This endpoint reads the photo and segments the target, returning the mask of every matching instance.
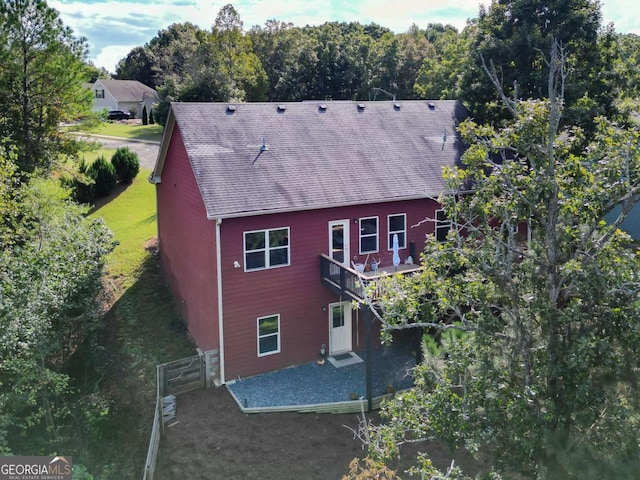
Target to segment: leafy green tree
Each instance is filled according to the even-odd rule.
[[[481,452],[492,466],[532,478],[633,478],[638,470],[640,413],[638,374],[640,339],[640,259],[628,235],[617,229],[640,195],[640,135],[637,130],[623,129],[601,117],[595,121],[596,131],[579,154],[574,153],[585,142],[579,128],[562,128],[562,89],[567,73],[561,50],[556,43],[549,61],[548,100],[511,101],[501,92],[514,119],[500,131],[468,121],[460,129],[470,146],[464,156],[465,169],[449,169],[444,176],[453,192],[474,189],[472,194],[449,195],[440,199],[453,226],[445,243],[432,239],[426,244],[422,271],[414,277],[396,278],[382,285],[380,303],[385,331],[422,327],[434,334],[452,329],[463,330],[464,336],[440,338],[447,355],[425,355],[425,362],[415,370],[416,390],[398,396],[385,408],[386,423],[379,427],[370,451],[383,455],[399,443],[434,437],[455,448]],[[621,213],[608,225],[603,218],[617,205]]]
[[[408,32],[391,36],[387,35],[381,49],[382,58],[380,68],[380,83],[382,87],[395,94],[397,98],[412,99],[417,98],[414,86],[419,71],[426,58],[432,58],[436,53],[433,45],[426,36],[424,31],[420,30],[416,25],[412,25]]]
[[[549,52],[553,42],[558,41],[563,47],[568,57],[568,63],[575,74],[567,84],[564,99],[566,107],[564,117],[567,123],[593,126],[592,119],[598,115],[611,115],[613,96],[606,82],[607,74],[611,67],[601,55],[598,43],[598,33],[601,21],[600,3],[592,0],[527,0],[514,2],[507,0],[497,0],[487,8],[481,6],[474,39],[471,44],[472,63],[465,71],[461,81],[462,98],[480,122],[496,122],[510,117],[498,96],[495,88],[485,73],[485,68],[494,71],[508,98],[533,99],[544,98],[547,90],[547,68],[539,52]]]
[[[103,67],[97,68],[91,61],[87,61],[86,64],[88,72],[88,75],[86,79],[87,82],[92,83],[99,79],[107,79],[111,78],[109,72]]]
[[[435,53],[425,58],[416,76],[415,83],[413,87],[416,94],[419,98],[432,99],[456,99],[460,98],[459,86],[461,77],[468,67],[471,59],[469,53],[471,49],[470,44],[472,28],[467,28],[460,34],[454,27],[437,24],[428,26],[425,32],[426,36],[434,47]]]
[[[214,77],[220,78],[224,82],[230,85],[230,97],[222,100],[230,100],[234,98],[243,101],[261,101],[266,99],[267,83],[267,76],[258,57],[254,53],[250,37],[243,34],[243,24],[238,13],[231,4],[227,4],[221,9],[216,18],[209,41],[213,51],[209,50],[209,55],[215,51],[215,55],[208,57],[216,61],[210,65],[217,67]]]
[[[116,71],[115,78],[121,80],[136,80],[150,87],[155,88],[159,86],[162,75],[159,62],[155,50],[147,45],[143,47],[136,47],[124,58],[120,60],[116,66]]]
[[[6,205],[19,198],[16,207],[21,217],[22,230],[15,242],[9,242],[0,252],[0,370],[0,451],[8,449],[19,442],[21,435],[34,428],[44,429],[43,444],[49,439],[55,442],[61,436],[60,423],[68,418],[68,401],[72,388],[69,376],[65,372],[66,364],[79,345],[95,336],[99,315],[98,294],[102,287],[101,278],[105,257],[113,248],[112,235],[101,221],[86,219],[86,211],[70,200],[68,191],[62,188],[57,180],[34,178],[28,183],[23,183],[9,191],[3,190],[1,204]],[[12,236],[14,232],[2,225],[3,233]],[[40,451],[41,445],[31,445],[32,452]],[[43,449],[48,452],[53,444]]]
[[[84,40],[74,38],[70,29],[64,26],[55,10],[51,8],[42,0],[8,0],[0,3],[0,102],[0,136],[8,138],[17,150],[17,164],[23,171],[30,172],[38,168],[48,170],[56,159],[58,153],[72,146],[59,131],[58,126],[62,122],[78,119],[90,113],[92,101],[90,91],[81,86],[89,74],[83,61],[86,47]]]
[[[296,80],[300,67],[299,58],[305,45],[305,38],[299,28],[295,27],[290,23],[286,23],[268,19],[264,27],[256,26],[251,29],[248,34],[252,41],[254,52],[260,60],[267,76],[268,85],[267,98],[271,101],[294,101],[299,98],[297,88],[299,84]]]

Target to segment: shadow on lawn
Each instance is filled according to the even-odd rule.
[[[133,183],[118,182],[115,187],[113,191],[107,196],[98,198],[95,199],[87,215],[91,215],[100,210],[104,206],[109,204],[126,191]]]
[[[104,437],[95,439],[89,449],[89,465],[96,478],[115,479],[139,479],[142,475],[151,429],[156,396],[156,365],[194,354],[194,347],[186,335],[185,328],[162,276],[158,258],[151,245],[135,282],[110,307],[104,318],[101,346],[104,350],[104,378],[99,387],[100,393],[110,401],[113,406]],[[111,278],[112,293],[117,299],[119,278]]]

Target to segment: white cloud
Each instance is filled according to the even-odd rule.
[[[640,11],[638,8],[634,8],[627,2],[620,0],[604,0],[602,4],[603,26],[613,22],[617,32],[624,33],[631,33],[640,34]]]
[[[90,59],[97,67],[103,67],[108,71],[113,73],[116,69],[116,66],[120,59],[126,57],[133,47],[132,46],[121,46],[104,46],[96,56],[90,55]]]

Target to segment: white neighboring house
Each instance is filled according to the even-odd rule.
[[[159,102],[159,98],[157,92],[152,88],[147,86],[136,80],[123,80],[99,79],[94,83],[86,85],[94,92],[94,101],[92,110],[96,112],[104,110],[120,110],[128,113],[135,109],[135,118],[142,118],[143,107],[146,106],[149,115],[153,106]]]

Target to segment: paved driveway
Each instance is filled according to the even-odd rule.
[[[92,138],[105,145],[105,148],[114,149],[122,147],[127,147],[132,151],[138,154],[140,166],[144,168],[153,169],[158,155],[159,147],[159,143],[136,141],[112,137],[98,136],[92,136]]]

